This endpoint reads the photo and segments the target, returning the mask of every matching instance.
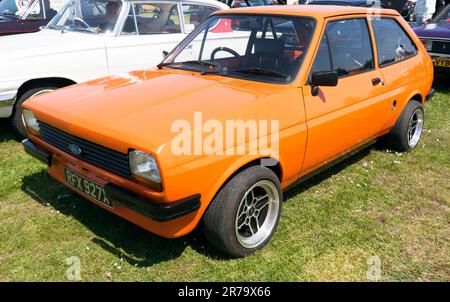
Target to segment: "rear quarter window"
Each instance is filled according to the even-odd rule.
[[[401,61],[413,56],[417,53],[417,47],[409,36],[395,19],[391,18],[372,18],[373,29],[377,48],[379,66],[384,66]]]

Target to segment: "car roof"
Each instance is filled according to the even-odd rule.
[[[216,12],[215,14],[234,13],[263,14],[275,14],[296,16],[294,15],[303,16],[311,16],[319,18],[324,18],[343,15],[360,14],[366,14],[375,15],[379,13],[383,15],[393,15],[397,16],[399,15],[397,11],[390,9],[378,9],[362,7],[345,6],[335,5],[275,5],[271,6],[261,6],[238,8],[229,9]]]

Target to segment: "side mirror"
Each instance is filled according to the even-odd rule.
[[[163,58],[164,60],[169,54],[169,52],[164,50],[163,52],[162,50]]]
[[[317,72],[314,72],[311,77],[312,95],[317,97],[318,93],[318,86],[337,86],[338,80],[338,76],[336,71],[321,71]]]

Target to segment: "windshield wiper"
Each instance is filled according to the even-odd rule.
[[[245,68],[232,70],[230,71],[234,72],[251,73],[265,75],[282,78],[287,78],[290,76],[288,75],[277,71],[266,69],[265,69],[258,67],[252,67],[250,68]]]
[[[233,69],[229,70],[227,69],[211,70],[203,71],[202,74],[224,74],[232,72],[252,73],[257,74],[266,75],[281,78],[287,78],[290,76],[288,75],[277,71],[265,69],[257,67],[249,67],[247,68]]]
[[[98,33],[97,28],[93,28],[91,27],[87,28],[75,27],[70,27],[70,29],[77,31],[87,32],[94,33]]]
[[[183,65],[198,65],[202,66],[218,68],[220,65],[216,63],[210,61],[194,60],[190,60],[192,61],[188,61],[173,63],[167,62],[161,63],[157,65],[158,69],[162,69],[164,67],[170,65],[178,64]],[[202,73],[204,72],[206,71],[202,71]]]
[[[214,67],[216,68],[220,66],[219,64],[211,62],[211,61],[193,60],[191,61],[180,62],[182,63],[180,64],[187,64],[192,65],[190,64],[205,66],[210,67]]]
[[[157,66],[158,69],[161,69],[166,66],[174,64],[175,63],[161,62],[163,63],[159,63]]]

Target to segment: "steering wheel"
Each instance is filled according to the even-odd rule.
[[[211,56],[211,61],[215,61],[215,56],[218,52],[222,51],[227,52],[231,54],[237,59],[239,60],[240,65],[243,65],[243,61],[240,55],[235,51],[234,50],[227,47],[218,47],[212,51]]]
[[[87,22],[82,19],[78,17],[74,17],[73,22],[77,21],[81,23],[85,28],[90,28],[90,25],[86,23]]]

